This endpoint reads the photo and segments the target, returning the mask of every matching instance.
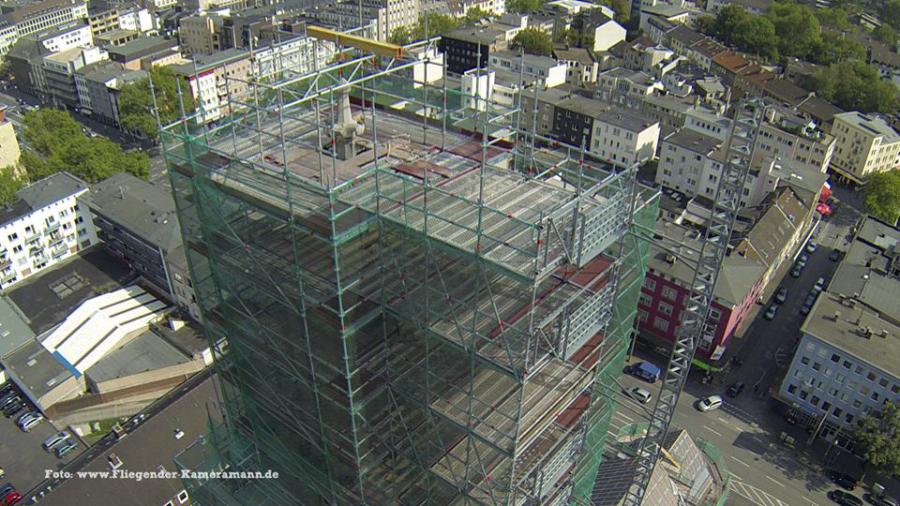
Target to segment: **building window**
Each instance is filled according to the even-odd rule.
[[[17,233],[13,233],[9,235],[8,236],[8,241],[14,241],[18,239]]]
[[[838,373],[836,376],[835,381],[839,384],[843,384],[847,377],[842,374]]]
[[[874,382],[876,378],[876,374],[872,372],[869,372],[867,375],[867,380]]]
[[[804,365],[809,365],[810,361],[809,357],[804,356],[802,357],[801,358],[801,363]]]
[[[719,310],[711,308],[710,311],[709,315],[710,319],[717,321],[721,318],[721,313]]]
[[[793,394],[796,392],[797,388],[797,386],[793,384],[790,384],[787,389],[788,393]]]
[[[653,324],[654,328],[655,328],[662,331],[668,331],[669,326],[669,322],[663,318],[657,317],[654,320]]]
[[[854,419],[854,415],[848,413],[845,419],[847,424],[851,423]]]
[[[652,306],[653,300],[653,298],[647,294],[641,293],[639,297],[640,299],[640,304],[644,306]]]
[[[871,399],[874,401],[878,401],[880,397],[879,393],[877,392],[873,392],[871,396]]]
[[[653,292],[656,288],[656,281],[648,277],[646,277],[644,281],[644,287]]]
[[[844,359],[842,366],[843,364],[843,367],[849,370],[850,369],[852,364],[849,361],[845,360]]]
[[[660,312],[661,313],[668,316],[671,316],[673,311],[673,306],[669,304],[662,302],[660,302],[658,308]]]
[[[835,363],[838,363],[840,360],[840,356],[836,354],[833,354],[831,358],[831,361]]]
[[[820,363],[818,362],[814,362],[812,368],[816,371],[820,371],[822,367]]]
[[[856,374],[861,375],[863,371],[863,370],[862,366],[858,366],[860,365],[856,366],[854,371],[855,373]]]
[[[885,378],[881,378],[879,381],[879,385],[883,388],[887,388],[887,387],[889,383]]]
[[[832,412],[832,416],[836,417],[834,418],[838,418],[843,414],[843,410],[840,408],[835,408]]]
[[[810,404],[814,406],[818,406],[820,399],[818,396],[814,395],[810,398]]]
[[[809,394],[807,391],[803,390],[801,390],[799,394],[800,399],[805,400],[806,400],[809,395]]]
[[[856,399],[855,399],[852,404],[854,408],[858,409],[862,404],[860,400]]]
[[[662,296],[667,299],[674,301],[677,297],[677,291],[671,287],[665,286],[662,290]]]
[[[645,323],[648,321],[649,313],[645,311],[639,309],[638,312],[638,317],[640,322]]]
[[[188,495],[187,491],[183,490],[178,493],[177,498],[180,504],[184,504],[188,499]]]

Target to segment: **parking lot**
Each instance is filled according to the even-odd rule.
[[[48,421],[43,421],[26,434],[16,426],[16,419],[27,411],[23,411],[9,418],[0,415],[0,465],[6,473],[5,477],[0,480],[0,484],[11,483],[20,493],[24,494],[39,482],[44,479],[46,470],[56,470],[85,450],[84,445],[79,442],[79,447],[69,453],[62,459],[57,458],[52,452],[45,451],[42,447],[42,443],[53,434],[60,431]]]

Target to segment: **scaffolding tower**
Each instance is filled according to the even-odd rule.
[[[562,147],[521,124],[521,97],[510,104],[468,95],[448,84],[445,61],[438,59],[433,40],[406,47],[398,57],[381,56],[339,45],[335,62],[303,74],[285,70],[249,79],[225,76],[225,118],[208,125],[203,107],[162,130],[162,139],[195,290],[222,385],[224,421],[178,456],[176,466],[195,471],[279,471],[278,480],[186,480],[193,504],[201,505],[431,504],[554,505],[590,498],[619,390],[617,384],[629,346],[648,254],[648,242],[658,210],[658,194],[635,184],[636,167],[614,168],[592,161],[583,149]],[[348,156],[337,156],[338,118],[348,121],[344,101],[349,100],[360,129]],[[428,69],[440,71],[445,79],[429,82]]]

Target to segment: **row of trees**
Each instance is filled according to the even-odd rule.
[[[91,138],[85,135],[80,124],[72,118],[68,112],[54,109],[43,109],[25,114],[23,125],[23,138],[30,148],[23,151],[21,161],[29,181],[34,181],[61,171],[67,171],[91,183],[97,182],[119,172],[126,171],[144,179],[149,175],[150,161],[148,155],[142,151],[124,152],[120,145],[104,137]]]
[[[461,17],[438,13],[432,13],[421,15],[415,24],[410,27],[401,27],[394,30],[388,39],[394,44],[406,44],[415,41],[443,35],[462,27],[471,26],[484,19],[491,17],[490,13],[479,8],[473,8],[468,11],[465,16]]]
[[[865,205],[867,213],[893,225],[900,217],[900,169],[871,175],[865,189]]]
[[[812,78],[809,84],[818,96],[830,101],[847,110],[857,110],[865,112],[875,112],[892,113],[898,109],[898,91],[892,82],[882,79],[877,68],[860,60],[850,60],[832,65],[817,72]]]
[[[119,96],[120,121],[123,128],[139,134],[148,139],[157,139],[159,135],[157,120],[153,113],[154,102],[149,79],[153,79],[153,91],[155,95],[160,124],[167,125],[181,118],[182,107],[187,114],[195,110],[190,90],[186,85],[182,84],[181,105],[179,103],[177,77],[169,67],[159,66],[151,69],[148,77],[123,86]]]
[[[786,2],[775,2],[763,17],[751,15],[742,7],[732,4],[721,9],[716,17],[705,16],[698,19],[697,26],[703,32],[747,52],[773,61],[781,57],[793,57],[822,64],[830,64],[852,59],[864,59],[866,49],[857,41],[832,33],[824,33],[818,16],[808,6]],[[847,23],[846,13],[836,15],[830,13],[823,16],[829,25]]]

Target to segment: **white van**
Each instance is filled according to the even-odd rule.
[[[712,395],[699,401],[696,408],[702,412],[706,412],[714,410],[719,408],[723,405],[723,400],[721,396],[716,395]]]

